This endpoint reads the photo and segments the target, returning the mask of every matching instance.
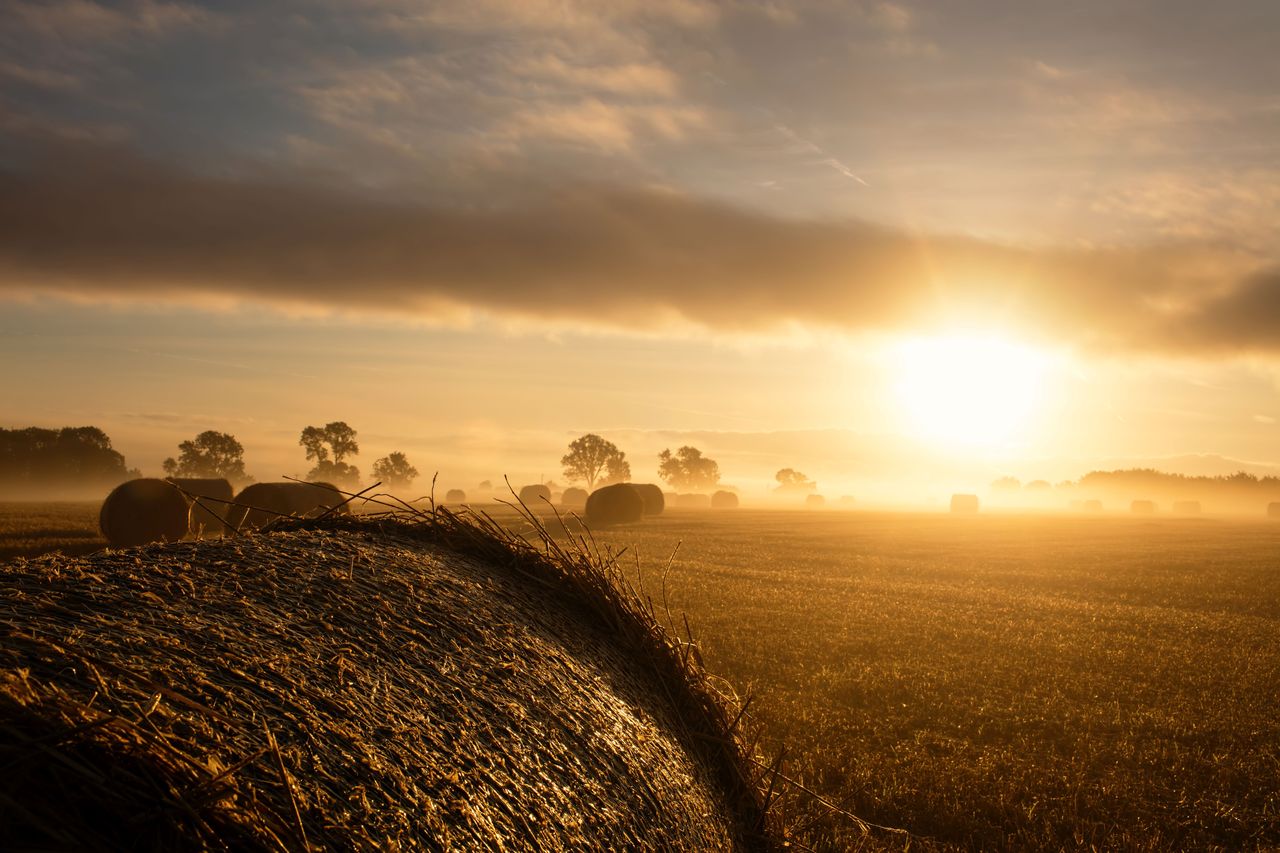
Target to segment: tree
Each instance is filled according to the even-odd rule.
[[[668,448],[659,454],[659,476],[675,489],[704,490],[711,489],[717,485],[720,475],[718,464],[713,460],[703,456],[701,451],[694,447],[683,446],[673,455]]]
[[[627,481],[631,476],[630,465],[625,459],[625,454],[612,443],[595,434],[585,434],[569,444],[568,452],[561,460],[565,476],[570,482],[585,481],[589,491],[598,484]]]
[[[356,439],[357,432],[344,422],[339,421],[330,423],[323,427],[307,426],[301,433],[299,444],[306,449],[306,459],[316,461],[316,466],[308,474],[308,480],[327,482],[350,488],[358,486],[360,478],[358,468],[343,461],[348,456],[358,455],[359,449]]]
[[[997,479],[991,483],[991,489],[995,491],[1019,491],[1021,488],[1021,483],[1017,478],[1010,476],[1005,476]]]
[[[163,468],[167,476],[174,477],[209,478],[224,478],[234,484],[250,480],[245,471],[243,456],[244,448],[233,435],[207,429],[192,440],[182,442],[178,445],[180,453],[176,460],[172,457],[164,460]]]
[[[802,473],[790,468],[783,468],[776,473],[775,478],[779,483],[777,491],[784,493],[802,493],[807,494],[816,492],[817,488],[816,482],[810,480]]]
[[[375,461],[372,468],[373,477],[380,481],[390,489],[397,490],[407,490],[411,488],[415,479],[419,476],[418,470],[409,463],[405,455],[401,452],[393,452],[387,456]]]
[[[89,488],[111,487],[129,478],[140,476],[140,472],[126,467],[124,457],[112,448],[110,438],[100,428],[88,427],[67,427],[57,430],[33,427],[13,430],[0,429],[0,489],[26,496],[39,492]]]

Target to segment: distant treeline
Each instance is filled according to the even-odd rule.
[[[1217,476],[1190,476],[1163,472],[1152,469],[1127,469],[1123,470],[1089,472],[1076,483],[1068,484],[1070,491],[1080,497],[1127,501],[1136,499],[1201,501],[1208,505],[1254,506],[1261,503],[1280,500],[1280,477],[1269,476],[1260,478],[1246,472]]]
[[[127,479],[139,476],[139,472],[127,467],[123,455],[111,448],[111,439],[98,427],[65,427],[57,430],[32,427],[21,429],[0,429],[0,495],[16,499],[84,491],[88,489],[108,489]]]

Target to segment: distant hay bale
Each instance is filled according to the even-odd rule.
[[[1183,500],[1173,502],[1173,511],[1175,514],[1188,515],[1196,515],[1201,513],[1202,509],[1200,502],[1192,500]]]
[[[465,490],[455,488],[447,491],[445,497],[445,502],[451,504],[461,504],[467,501]]]
[[[658,485],[649,483],[633,483],[632,485],[640,494],[644,502],[644,515],[649,516],[661,515],[665,508],[666,503],[663,491]]]
[[[219,535],[224,532],[227,513],[234,494],[232,486],[228,480],[221,478],[167,478],[167,481],[176,485],[191,498],[208,500],[190,501],[190,515],[189,526],[191,534],[202,535]]]
[[[1267,516],[1270,518],[1280,518],[1280,502],[1270,502],[1267,507]]]
[[[234,502],[227,514],[227,524],[234,529],[242,531],[261,527],[278,518],[291,516],[306,517],[320,514],[344,503],[345,497],[331,484],[320,482],[306,483],[291,481],[255,483],[246,487],[234,498]],[[338,512],[347,513],[348,509],[344,506]]]
[[[664,499],[664,506],[677,506],[679,495],[675,492],[671,491],[663,491]]]
[[[560,504],[567,509],[581,509],[585,507],[588,497],[588,492],[584,489],[576,487],[569,487],[562,493]]]
[[[709,495],[698,493],[677,494],[675,505],[682,508],[709,508],[711,504],[711,499]]]
[[[826,502],[825,497],[819,494],[808,494],[805,499],[805,506],[808,508],[821,508],[825,506]]]
[[[1138,514],[1151,514],[1155,512],[1156,506],[1154,502],[1149,500],[1135,500],[1131,502],[1130,509],[1131,513]]]
[[[1101,512],[1103,508],[1102,501],[1095,499],[1084,500],[1082,504],[1082,510],[1090,512]]]
[[[711,494],[710,505],[713,509],[731,509],[738,508],[740,503],[738,495],[729,491],[721,490]]]
[[[537,510],[545,508],[547,503],[551,497],[551,491],[547,486],[539,484],[534,484],[522,487],[519,493],[519,501],[531,509]]]
[[[618,571],[578,555],[554,555],[447,511],[424,523],[344,518],[282,523],[276,532],[172,545],[129,554],[107,551],[79,558],[56,555],[7,563],[0,598],[8,630],[0,654],[0,849],[411,850],[770,850],[761,784],[707,673],[613,578]]]
[[[585,520],[589,525],[600,526],[639,522],[645,516],[645,507],[644,498],[636,487],[629,483],[618,483],[598,489],[591,493],[585,504]]]
[[[138,546],[155,542],[176,542],[188,533],[190,510],[187,501],[176,487],[163,479],[143,478],[125,482],[116,487],[104,501],[99,514],[99,524],[103,536],[112,547],[119,548]]]
[[[950,501],[950,512],[958,514],[974,514],[979,512],[980,503],[978,497],[972,494],[952,494]]]

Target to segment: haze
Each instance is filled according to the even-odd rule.
[[[592,431],[625,450],[637,480],[653,480],[661,449],[691,443],[717,459],[725,482],[762,495],[780,467],[802,469],[827,495],[929,503],[1005,476],[1058,481],[1098,468],[1149,467],[1190,474],[1279,473],[1280,365],[1280,6],[1270,1],[1035,4],[981,0],[953,3],[460,0],[456,2],[186,3],[0,2],[0,426],[99,425],[132,465],[153,476],[179,443],[208,428],[235,433],[258,480],[305,472],[299,430],[341,419],[360,431],[362,465],[397,449],[448,485],[555,477],[567,442]]]

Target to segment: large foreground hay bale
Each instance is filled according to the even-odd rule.
[[[1172,509],[1175,514],[1188,515],[1197,515],[1201,513],[1202,507],[1199,501],[1187,500],[1180,500],[1173,503]]]
[[[738,495],[730,491],[720,490],[712,494],[710,504],[712,508],[719,509],[729,509],[738,508],[739,504],[739,499]]]
[[[570,487],[565,490],[561,497],[561,505],[568,509],[581,509],[585,507],[589,496],[588,492],[584,489],[576,487]]]
[[[343,518],[284,523],[274,532],[73,558],[57,555],[8,564],[0,595],[6,629],[0,663],[0,849],[203,849],[728,850],[767,847],[759,785],[706,674],[605,571],[581,556],[553,554],[441,512],[427,523]]]
[[[1131,502],[1130,511],[1135,514],[1151,514],[1155,512],[1156,506],[1154,502],[1149,500],[1135,500]]]
[[[519,493],[519,501],[529,508],[535,510],[545,508],[546,504],[551,499],[551,491],[547,486],[539,484],[534,484],[522,487]]]
[[[255,483],[248,486],[237,495],[227,515],[228,525],[237,530],[259,528],[278,518],[292,516],[304,517],[318,515],[338,506],[342,506],[340,512],[347,513],[344,496],[331,484],[320,482],[306,483],[290,481]]]
[[[661,487],[655,484],[647,483],[632,484],[642,497],[644,504],[644,515],[649,516],[661,515],[665,508],[665,498]]]
[[[973,514],[979,512],[979,500],[977,496],[972,494],[953,494],[950,500],[950,512],[960,514]]]
[[[609,525],[638,522],[645,516],[645,502],[638,489],[630,483],[618,483],[598,489],[591,493],[585,505],[585,520],[590,525]]]
[[[110,545],[117,548],[130,547],[156,542],[175,542],[187,534],[189,527],[189,507],[187,501],[175,486],[161,479],[143,478],[120,483],[105,499],[100,511],[99,520],[101,532]]]
[[[167,481],[176,485],[184,492],[190,502],[190,517],[189,524],[190,532],[197,535],[219,535],[225,531],[225,521],[234,492],[229,480],[221,478],[167,478]]]
[[[706,508],[710,507],[710,496],[702,493],[689,493],[687,494],[678,494],[675,505],[682,508]]]

